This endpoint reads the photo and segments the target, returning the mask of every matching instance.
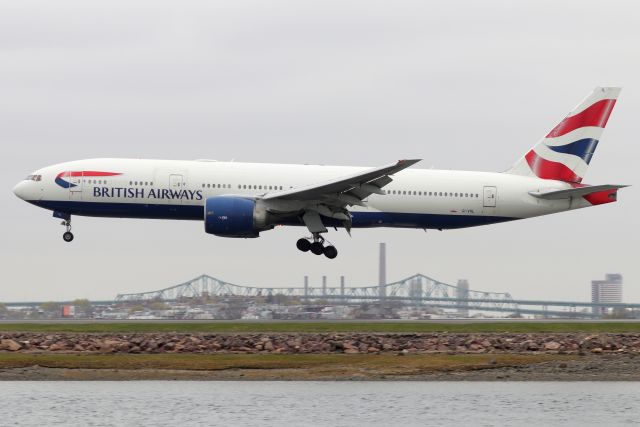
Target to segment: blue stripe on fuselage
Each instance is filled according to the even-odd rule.
[[[200,205],[171,205],[120,203],[102,203],[75,201],[54,201],[41,200],[29,202],[35,205],[47,209],[72,215],[99,217],[189,220],[204,220],[204,207]],[[447,229],[477,226],[509,221],[519,219],[510,217],[467,215],[452,215],[409,213],[372,212],[352,212],[353,217],[352,222],[354,228],[379,227],[414,228]],[[327,218],[323,216],[323,221],[327,227],[343,227],[342,221]],[[283,225],[304,225],[298,216],[279,222]]]

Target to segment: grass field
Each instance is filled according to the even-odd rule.
[[[142,322],[118,323],[0,323],[0,332],[52,332],[97,333],[149,333],[158,332],[195,333],[199,332],[222,333],[260,333],[264,332],[287,333],[291,332],[310,333],[349,332],[376,333],[414,333],[425,332],[480,333],[542,333],[547,332],[570,333],[574,332],[595,333],[640,333],[640,323],[609,322],[595,323],[559,322],[555,323],[537,322],[454,323],[420,322],[263,322],[202,322],[192,323],[185,321],[168,323],[148,323]]]

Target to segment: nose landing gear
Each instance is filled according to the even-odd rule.
[[[318,233],[313,233],[313,242],[306,238],[302,238],[297,241],[296,245],[299,250],[303,252],[310,252],[316,255],[320,255],[324,254],[327,258],[332,259],[336,258],[338,252],[336,248],[332,245],[324,246],[325,239]]]
[[[74,235],[71,231],[71,221],[70,219],[62,222],[61,225],[65,226],[66,230],[63,234],[63,240],[66,242],[70,242],[74,239]]]

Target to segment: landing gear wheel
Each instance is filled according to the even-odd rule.
[[[323,250],[324,254],[327,258],[332,259],[336,258],[337,254],[338,254],[337,249],[333,246],[325,246]]]
[[[313,254],[318,255],[322,255],[324,251],[324,247],[323,247],[322,243],[317,241],[310,244],[310,249]]]
[[[66,242],[70,242],[74,239],[74,235],[69,231],[66,231],[63,235],[63,240]]]
[[[309,240],[302,238],[296,242],[296,244],[297,248],[301,251],[303,252],[307,252],[309,251],[311,247],[311,243]]]

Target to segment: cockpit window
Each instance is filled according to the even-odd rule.
[[[41,181],[42,177],[42,175],[28,175],[25,180],[32,181]]]

